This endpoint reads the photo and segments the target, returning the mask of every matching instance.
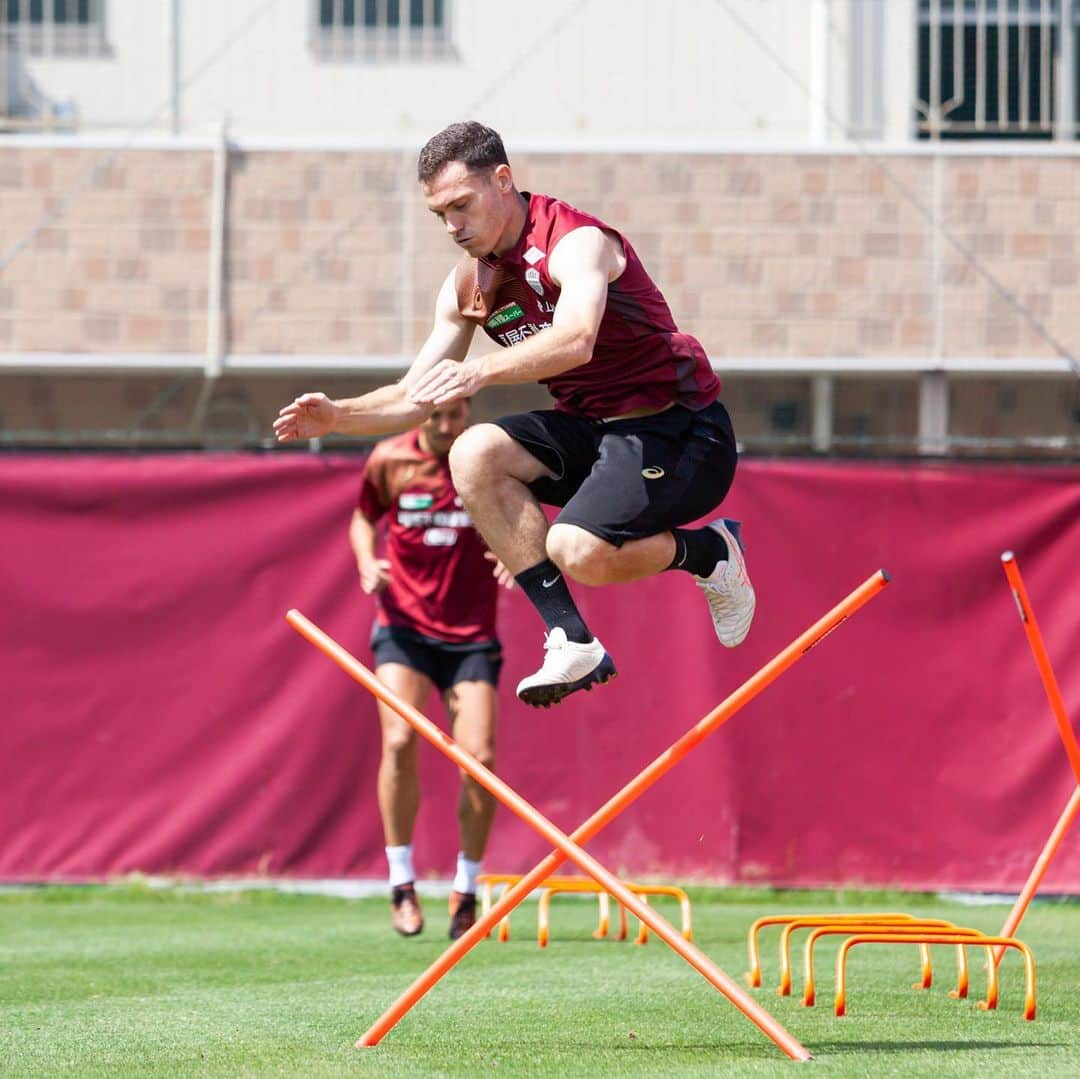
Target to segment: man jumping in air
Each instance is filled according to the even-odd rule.
[[[474,395],[486,386],[541,382],[555,399],[555,408],[519,414],[471,427],[455,442],[449,458],[454,485],[481,534],[536,608],[547,627],[543,664],[516,687],[520,700],[544,707],[614,676],[614,662],[581,619],[566,579],[593,586],[637,580],[671,569],[689,573],[706,597],[717,637],[728,648],[742,643],[756,607],[736,522],[720,518],[701,528],[685,528],[720,505],[733,481],[738,453],[727,412],[719,400],[720,385],[698,340],[678,331],[666,302],[626,238],[596,218],[550,196],[518,191],[499,134],[476,122],[453,124],[429,140],[419,155],[418,176],[426,203],[464,254],[439,289],[432,331],[403,379],[357,398],[332,400],[319,393],[304,394],[282,409],[274,427],[282,442],[336,433],[371,436],[417,426],[436,408]],[[465,360],[476,326],[503,348]],[[540,503],[562,507],[550,527]]]

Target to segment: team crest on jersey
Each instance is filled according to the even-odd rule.
[[[430,508],[433,504],[434,500],[433,495],[426,493],[402,493],[399,498],[399,507],[404,510],[425,510]]]
[[[485,323],[485,329],[492,330],[504,324],[524,317],[524,312],[520,305],[512,301],[495,311]]]
[[[543,297],[544,293],[544,289],[542,284],[539,270],[534,267],[531,267],[525,271],[525,280],[537,295]]]
[[[534,266],[545,257],[545,253],[533,244],[523,255],[524,260],[531,266]]]

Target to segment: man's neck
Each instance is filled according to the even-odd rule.
[[[500,257],[510,251],[518,242],[528,219],[529,200],[520,192],[514,190],[515,197],[511,216],[499,242],[491,254]]]
[[[438,457],[444,457],[448,455],[444,454],[440,454],[434,449],[425,436],[423,430],[417,430],[417,443],[420,450],[426,454]]]

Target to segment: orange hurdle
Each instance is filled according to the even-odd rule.
[[[1077,780],[1080,785],[1080,746],[1067,716],[1063,698],[1054,673],[1014,555],[1010,550],[1001,555],[1002,565],[1014,599],[1064,746]],[[1075,789],[1053,829],[1001,930],[1001,937],[1011,937],[1018,927],[1068,829],[1080,811],[1080,786]],[[1004,947],[998,947],[994,955],[995,963],[999,963],[1004,953]]]
[[[817,924],[829,924],[833,922],[844,922],[860,917],[855,915],[803,914],[762,915],[752,923],[748,932],[748,953],[750,970],[744,973],[744,979],[751,988],[761,987],[762,981],[759,942],[760,931],[764,928],[776,925],[787,925],[796,920],[815,919]],[[777,989],[778,995],[788,995],[790,991],[790,964],[787,958],[787,951],[782,942],[781,959],[781,979]],[[872,920],[884,924],[896,920],[901,921],[910,920],[912,915],[887,913],[870,913],[862,916],[862,920]],[[782,990],[785,983],[784,971],[787,971],[787,991]]]
[[[478,875],[477,882],[481,889],[481,916],[487,915],[491,908],[493,890],[495,886],[502,885],[504,894],[507,887],[516,883],[522,878],[520,874],[503,874],[483,873]],[[508,941],[510,936],[510,919],[508,915],[499,921],[498,939],[501,943]]]
[[[839,927],[853,931],[871,931],[879,928],[882,932],[891,931],[894,926],[901,928],[925,923],[912,915],[898,914],[867,915],[807,916],[793,919],[783,928],[780,939],[780,954],[781,974],[776,993],[781,996],[790,995],[792,988],[790,942],[793,933],[802,929],[815,929],[821,927]],[[923,957],[922,988],[928,988],[932,982],[928,948]],[[937,920],[932,923],[940,927],[952,926],[952,922]]]
[[[912,985],[912,989],[929,989],[932,985],[932,973],[929,944],[925,939],[926,933],[953,932],[971,938],[973,943],[980,943],[985,934],[978,930],[958,926],[945,919],[913,919],[909,922],[899,922],[884,926],[871,923],[861,926],[856,923],[844,925],[823,925],[814,928],[808,936],[804,950],[804,990],[801,1004],[807,1008],[815,1005],[814,965],[813,960],[815,943],[824,935],[867,933],[894,938],[918,945],[922,967],[921,980]],[[949,991],[949,996],[955,999],[967,998],[969,984],[968,966],[965,947],[957,945],[957,989]],[[988,960],[992,950],[987,948]]]
[[[690,903],[689,898],[684,890],[676,886],[668,885],[638,885],[639,893],[647,905],[649,896],[669,896],[677,899],[680,905],[682,932],[684,939],[691,940],[692,936]],[[648,942],[648,925],[640,922],[638,935],[635,939],[636,944],[643,945]]]
[[[536,887],[542,891],[552,884],[571,883],[585,885],[584,891],[596,893],[598,900],[598,924],[592,935],[596,940],[608,937],[610,926],[610,897],[607,893],[597,888],[592,878],[559,875],[540,882]],[[477,882],[481,887],[481,915],[487,914],[492,905],[493,886],[503,885],[503,895],[506,889],[522,879],[520,874],[493,874],[483,873],[478,875]],[[510,939],[510,915],[506,914],[499,922],[497,941],[504,943]],[[625,940],[627,936],[627,921],[625,909],[619,905],[620,929],[616,939]]]
[[[601,922],[593,936],[599,938],[607,935],[606,894],[600,890],[592,880],[583,881],[573,878],[562,879],[554,877],[545,882],[539,899],[537,921],[537,939],[539,947],[546,947],[549,941],[550,902],[555,894],[599,894],[601,903]],[[691,914],[689,897],[683,889],[668,885],[653,885],[624,882],[630,891],[641,898],[647,905],[649,896],[669,896],[677,898],[680,904],[681,934],[685,940],[692,940]],[[640,945],[648,942],[648,928],[642,921],[635,943]],[[626,938],[625,910],[619,905],[622,918],[619,940]]]
[[[610,933],[610,897],[591,878],[577,876],[559,876],[549,877],[536,886],[541,892],[538,910],[538,944],[545,948],[549,939],[549,914],[550,898],[559,893],[595,894],[599,900],[598,924],[592,935],[597,939],[605,939]],[[681,932],[685,940],[692,940],[692,926],[690,900],[685,891],[675,886],[624,882],[629,889],[639,896],[664,895],[675,897],[680,902]],[[518,882],[522,876],[515,874],[480,873],[476,879],[480,889],[480,907],[482,916],[491,909],[494,887],[501,885],[505,888]],[[510,939],[510,915],[499,920],[498,941],[503,944]],[[620,927],[616,940],[625,940],[628,935],[626,909],[619,905]],[[646,944],[649,934],[643,922],[634,943]]]
[[[993,1010],[998,1004],[997,966],[991,959],[992,946],[1018,949],[1023,956],[1025,967],[1025,995],[1024,1018],[1029,1021],[1034,1020],[1036,1012],[1035,995],[1035,968],[1033,956],[1029,948],[1018,939],[999,936],[964,936],[965,932],[977,933],[977,931],[948,931],[937,933],[928,933],[919,939],[928,944],[963,944],[976,943],[987,948],[988,955],[987,970],[987,999],[978,1003],[979,1010]],[[844,941],[837,956],[836,979],[835,1016],[840,1017],[846,1015],[846,959],[849,952],[856,945],[868,943],[914,943],[897,935],[867,933],[853,936]]]
[[[810,1060],[809,1052],[693,945],[679,937],[673,927],[643,904],[578,845],[596,834],[696,746],[884,588],[890,578],[880,569],[776,656],[633,779],[567,838],[511,789],[457,746],[445,733],[387,689],[363,665],[294,609],[285,617],[293,627],[353,677],[405,718],[415,729],[491,791],[514,812],[524,818],[557,848],[505,893],[496,905],[443,953],[369,1029],[356,1045],[374,1046],[426,992],[544,879],[570,857],[697,969],[791,1059]]]

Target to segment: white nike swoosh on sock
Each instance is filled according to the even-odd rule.
[[[542,580],[542,587],[546,589],[552,587],[561,578],[557,575],[555,578],[549,581],[545,580]]]

